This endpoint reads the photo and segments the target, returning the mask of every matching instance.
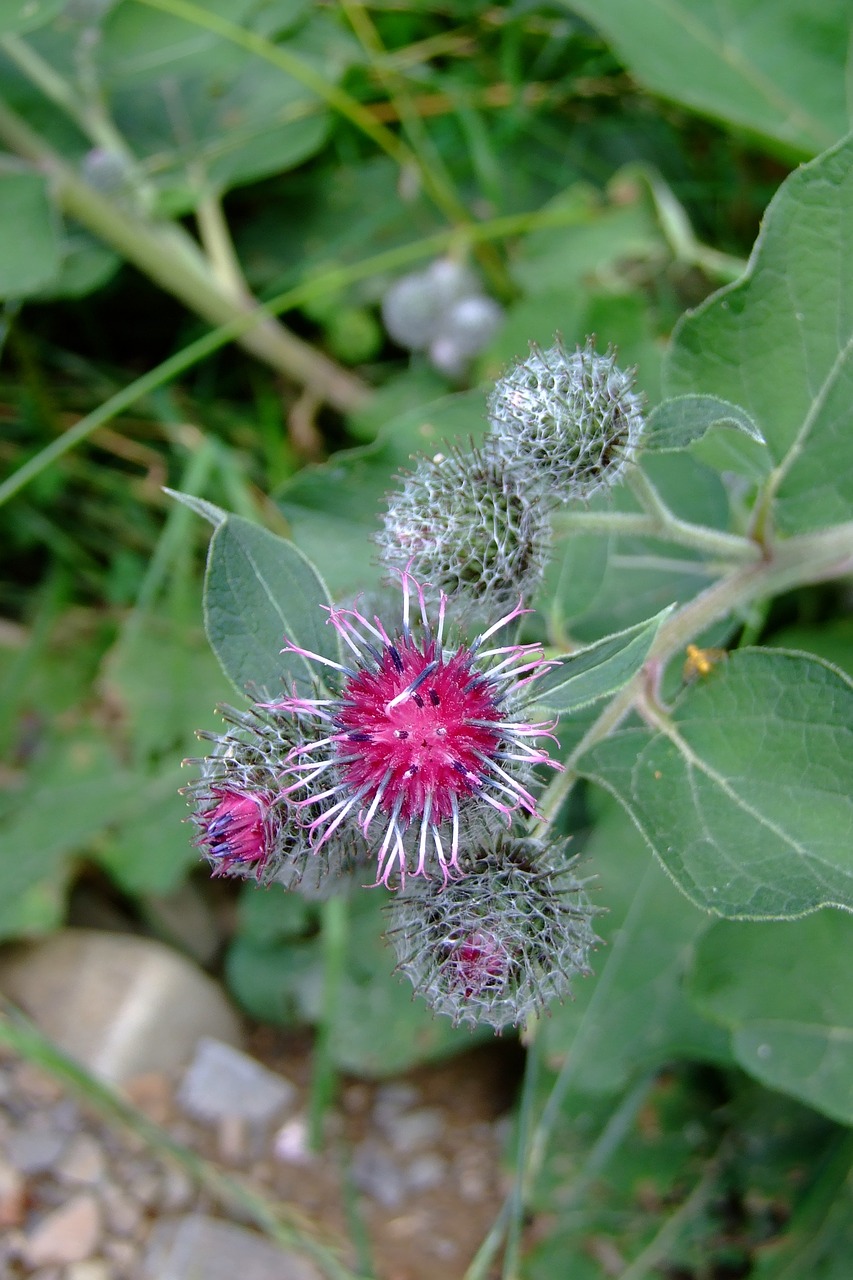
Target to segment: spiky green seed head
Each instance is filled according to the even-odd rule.
[[[625,371],[617,366],[612,348],[604,355],[597,354],[590,339],[583,347],[569,353],[560,341],[546,351],[531,345],[530,355],[496,383],[489,400],[488,412],[492,439],[505,465],[525,489],[552,504],[586,499],[618,482],[636,454],[644,426],[642,396],[634,390],[634,370]]]
[[[455,450],[420,460],[413,473],[403,478],[402,487],[389,496],[383,528],[377,537],[383,565],[392,570],[408,569],[436,595],[442,591],[461,607],[473,607],[473,612],[501,611],[520,599],[530,600],[542,580],[550,546],[550,520],[541,503],[532,502],[512,474],[505,470],[495,450],[490,446],[464,453]]]
[[[566,857],[565,841],[550,845],[503,833],[467,869],[466,875],[443,886],[433,880],[420,882],[390,903],[388,936],[398,960],[398,970],[406,975],[433,1011],[450,1017],[454,1023],[489,1024],[498,1030],[523,1023],[528,1017],[569,996],[574,977],[590,974],[589,955],[597,941],[592,922],[598,911],[585,892],[588,881],[575,877],[576,860]]]

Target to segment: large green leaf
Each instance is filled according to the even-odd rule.
[[[845,87],[845,68],[850,32],[850,9],[844,0],[728,0],[724,5],[702,0],[580,0],[563,0],[563,4],[583,16],[605,36],[627,66],[645,86],[694,110],[746,130],[795,155],[810,156],[832,144],[848,127]]]
[[[681,987],[697,941],[712,921],[679,893],[647,852],[644,842],[624,812],[608,799],[584,852],[583,873],[597,875],[595,901],[607,910],[596,921],[596,930],[607,945],[592,955],[593,979],[573,985],[573,1002],[553,1009],[543,1028],[547,1053],[556,1062],[571,1054],[573,1089],[594,1092],[620,1089],[636,1074],[677,1055],[724,1063],[728,1057],[727,1036],[698,1015],[685,998]]]
[[[240,517],[230,516],[213,531],[205,580],[204,610],[208,638],[226,675],[240,692],[275,698],[283,693],[289,680],[308,681],[321,672],[318,664],[282,650],[285,639],[309,651],[336,661],[339,656],[335,630],[326,624],[329,615],[321,607],[331,603],[324,584],[307,558],[291,543]]]
[[[662,401],[648,416],[643,442],[643,453],[674,451],[690,447],[694,455],[720,470],[733,471],[762,479],[770,470],[772,464],[761,433],[752,419],[741,407],[708,395],[685,395]]]
[[[266,0],[206,0],[195,22],[131,0],[117,0],[101,18],[95,55],[99,92],[134,156],[138,159],[157,213],[179,214],[196,207],[201,197],[291,168],[319,150],[326,138],[331,118],[324,102],[299,78],[274,63],[275,51],[280,43],[295,61],[334,85],[358,55],[358,47],[344,26],[307,3],[270,5]],[[88,145],[62,112],[0,55],[0,70],[8,99],[68,160],[82,159]],[[82,26],[65,15],[36,32],[31,41],[42,58],[71,82],[76,84]],[[203,17],[229,20],[245,32],[270,39],[271,60],[238,45],[204,26]]]
[[[48,198],[47,180],[43,175],[27,172],[0,171],[0,298],[20,298],[35,292],[49,283],[59,271],[61,259],[58,221]]]
[[[850,979],[850,959],[853,948],[853,918],[847,913],[823,911],[801,921],[760,925],[719,922],[698,943],[690,988],[699,1011],[730,1029],[734,1054],[745,1070],[769,1086],[787,1092],[840,1121],[853,1125],[853,983]]]
[[[670,610],[666,609],[651,619],[562,657],[559,665],[537,683],[535,695],[536,713],[559,715],[571,714],[619,691],[642,666],[658,631]]]
[[[853,400],[853,137],[790,176],[769,207],[745,279],[719,292],[681,321],[675,333],[665,375],[668,393],[706,393],[740,404],[759,426],[779,475],[775,519],[783,533],[806,531],[849,518],[853,501],[853,433],[850,429],[850,405]]]
[[[792,918],[828,904],[853,909],[853,682],[836,669],[812,657],[776,651],[741,650],[683,692],[671,713],[668,733],[639,728],[622,730],[593,748],[581,761],[581,772],[616,794],[678,885],[697,905],[730,918]]]
[[[61,12],[66,4],[67,0],[0,0],[0,36],[25,33],[49,22]]]

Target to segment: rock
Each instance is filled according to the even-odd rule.
[[[248,1055],[213,1038],[203,1037],[198,1042],[193,1059],[183,1078],[177,1093],[177,1102],[187,1114],[196,1119],[212,1123],[232,1118],[238,1118],[261,1128],[272,1122],[280,1112],[293,1103],[297,1091],[289,1081],[267,1069]]]
[[[171,1222],[162,1221],[154,1226],[143,1262],[141,1280],[219,1280],[272,1280],[320,1280],[320,1273],[312,1263],[295,1253],[283,1250],[256,1233],[203,1215],[191,1215]]]
[[[52,1168],[60,1156],[68,1140],[67,1135],[59,1133],[46,1125],[43,1118],[36,1117],[11,1133],[7,1140],[7,1156],[14,1167],[24,1174],[36,1174]]]
[[[94,1186],[103,1178],[106,1167],[104,1152],[100,1146],[90,1134],[81,1133],[72,1138],[57,1164],[55,1171],[58,1178],[67,1183]]]
[[[21,1226],[25,1219],[27,1198],[26,1185],[21,1172],[12,1165],[0,1159],[0,1233],[9,1229]]]
[[[81,1261],[93,1253],[100,1243],[102,1223],[98,1201],[89,1193],[84,1192],[73,1197],[60,1207],[45,1216],[34,1228],[27,1232],[22,1250],[23,1261],[31,1268],[66,1264]]]
[[[170,1072],[185,1066],[202,1034],[236,1045],[242,1041],[239,1020],[218,986],[191,962],[158,942],[134,936],[68,928],[36,944],[17,948],[0,963],[0,988],[28,1012],[44,1032],[102,1080],[118,1083],[147,1072]]]
[[[105,1259],[93,1258],[70,1265],[65,1271],[63,1280],[114,1280],[110,1265]]]
[[[407,1192],[416,1193],[431,1190],[447,1182],[447,1163],[440,1155],[429,1153],[420,1156],[413,1160],[405,1170],[405,1184]]]
[[[353,1156],[351,1170],[352,1179],[355,1186],[383,1206],[390,1209],[399,1207],[405,1196],[404,1180],[400,1169],[380,1144],[373,1139],[367,1138],[356,1146]]]
[[[437,1141],[441,1136],[443,1124],[441,1113],[435,1108],[421,1108],[416,1111],[397,1117],[387,1122],[383,1127],[395,1151],[401,1154],[407,1154]]]
[[[201,965],[211,964],[222,946],[223,940],[214,912],[199,887],[193,881],[186,881],[166,897],[145,897],[143,905],[147,921],[154,931],[189,955]]]
[[[124,1237],[133,1237],[139,1232],[144,1216],[144,1210],[132,1194],[112,1185],[103,1188],[101,1195],[108,1230],[113,1234]]]
[[[273,1153],[276,1159],[284,1163],[307,1165],[316,1161],[316,1155],[311,1149],[309,1142],[309,1128],[307,1120],[304,1116],[296,1116],[286,1122],[277,1132],[273,1140]]]
[[[159,1187],[159,1194],[156,1206],[162,1213],[177,1213],[189,1208],[195,1197],[195,1189],[191,1178],[183,1169],[176,1166],[168,1166],[164,1171]]]

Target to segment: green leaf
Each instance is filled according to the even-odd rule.
[[[849,10],[841,0],[775,0],[771,5],[749,0],[730,0],[724,5],[709,4],[707,0],[650,0],[640,5],[634,0],[563,0],[564,6],[580,14],[603,34],[634,75],[648,88],[701,113],[746,130],[795,155],[808,157],[832,144],[848,127],[845,87],[845,64],[849,40]]]
[[[559,657],[559,665],[537,683],[535,699],[536,714],[564,715],[575,712],[619,691],[642,666],[661,625],[672,610],[668,607],[647,621],[610,636],[575,652]]]
[[[707,395],[686,395],[662,401],[648,416],[642,449],[646,453],[672,451],[691,448],[695,455],[720,470],[732,470],[761,479],[770,471],[772,463],[760,430],[749,414],[738,405]]]
[[[49,200],[47,179],[38,173],[0,171],[0,294],[0,298],[20,298],[33,293],[47,285],[59,271],[61,259],[60,240],[57,220]]]
[[[548,1058],[558,1061],[572,1055],[572,1088],[579,1091],[614,1091],[622,1088],[634,1075],[675,1056],[725,1063],[729,1056],[726,1035],[698,1015],[683,995],[683,980],[697,941],[712,922],[682,896],[652,859],[626,814],[608,799],[584,850],[582,872],[597,875],[595,902],[607,910],[596,921],[596,931],[607,945],[592,955],[593,979],[574,985],[572,1002],[553,1010],[542,1026]]]
[[[640,728],[621,730],[589,751],[579,764],[582,774],[606,787],[622,802],[669,873],[691,900],[714,913],[733,918],[793,918],[831,904],[853,909],[853,797],[849,786],[853,761],[853,682],[832,666],[802,655],[748,649],[734,653],[682,693],[672,711],[666,733]]]
[[[152,158],[153,180],[163,196],[163,209],[175,214],[191,208],[208,189],[223,190],[293,167],[314,153],[325,143],[331,116],[316,94],[280,67],[205,29],[203,25],[135,4],[121,4],[106,21],[99,55],[105,89],[117,123],[137,156]],[[333,83],[341,77],[357,49],[349,35],[325,14],[315,13],[287,38],[287,51]],[[254,0],[206,0],[204,9],[260,35],[266,25],[264,4]]]
[[[0,37],[12,34],[21,34],[35,29],[49,22],[63,11],[67,0],[0,0]]]
[[[194,495],[185,493],[163,486],[163,492],[170,496],[198,515],[205,519],[216,528],[225,521],[229,513],[218,505]]]
[[[319,671],[319,665],[294,654],[281,652],[285,639],[332,661],[339,659],[335,629],[326,625],[327,615],[321,606],[331,604],[327,589],[310,562],[293,544],[240,517],[229,515],[211,537],[205,581],[204,609],[207,635],[225,674],[241,693],[275,698],[281,694],[291,680],[309,682]]]
[[[850,980],[850,957],[853,946],[853,918],[847,913],[824,911],[800,921],[778,924],[717,923],[703,938],[697,950],[689,989],[699,1011],[730,1029],[734,1054],[744,1070],[767,1085],[793,1095],[842,1123],[853,1124],[853,984]]]
[[[182,772],[180,758],[165,762],[152,777],[139,777],[134,804],[99,841],[93,857],[108,873],[116,885],[129,895],[168,895],[179,886],[190,868],[198,864],[199,854],[192,841],[192,828],[187,825],[189,809],[178,789],[189,780]]]
[[[853,499],[853,433],[849,428],[849,408],[853,395],[853,278],[847,266],[853,256],[853,139],[849,139],[790,176],[770,204],[745,279],[716,294],[677,325],[664,380],[670,394],[702,392],[740,404],[762,431],[776,469],[776,523],[785,534],[807,531],[849,518]]]

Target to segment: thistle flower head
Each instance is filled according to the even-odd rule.
[[[219,709],[229,726],[225,734],[198,734],[214,743],[214,750],[204,758],[184,761],[199,767],[202,775],[185,789],[194,808],[191,817],[197,829],[195,842],[211,864],[215,876],[253,877],[264,884],[277,880],[289,888],[299,887],[313,852],[303,829],[296,820],[286,794],[285,761],[297,742],[305,741],[293,719],[268,708],[256,706],[244,712],[225,706]],[[321,866],[311,866],[310,884],[326,879],[332,881],[359,853],[355,832],[350,842],[336,850],[332,861],[327,853]]]
[[[401,489],[390,495],[383,529],[377,537],[384,565],[401,571],[410,565],[412,573],[430,586],[436,595],[442,591],[465,605],[469,602],[485,613],[506,608],[520,597],[528,600],[542,580],[550,541],[550,521],[542,504],[531,502],[514,477],[505,470],[494,449],[488,446],[463,454],[457,451],[420,460],[414,472],[404,478]]]
[[[309,737],[291,750],[286,767],[294,780],[285,789],[295,808],[305,813],[306,836],[315,849],[355,827],[377,852],[377,883],[404,882],[407,874],[425,876],[437,869],[443,882],[459,872],[460,852],[478,829],[498,816],[509,822],[515,810],[535,814],[535,800],[528,786],[533,766],[540,763],[559,768],[535,742],[553,726],[525,721],[522,714],[530,683],[551,667],[536,645],[488,644],[494,636],[524,611],[518,605],[466,646],[445,645],[446,597],[442,592],[434,618],[430,616],[423,588],[407,571],[402,571],[403,609],[398,625],[387,629],[378,617],[372,623],[356,608],[330,608],[329,620],[352,655],[347,666],[287,643],[286,649],[330,668],[335,689],[331,698],[288,697],[276,707],[309,726]]]
[[[454,1024],[487,1022],[498,1030],[521,1023],[531,1014],[568,995],[573,977],[589,974],[589,954],[597,940],[591,923],[598,910],[589,902],[584,881],[574,877],[575,859],[566,859],[564,843],[550,846],[502,833],[461,878],[441,887],[426,881],[396,897],[389,906],[391,922],[388,934],[398,960],[398,966],[434,1011],[452,1017]]]
[[[577,499],[586,499],[616,483],[635,454],[644,426],[641,396],[634,391],[634,373],[617,367],[612,349],[600,356],[589,339],[583,348],[569,353],[559,341],[545,353],[533,345],[529,356],[495,384],[488,406],[492,437],[504,464],[515,474],[526,491],[539,493],[546,500],[563,503]]]

